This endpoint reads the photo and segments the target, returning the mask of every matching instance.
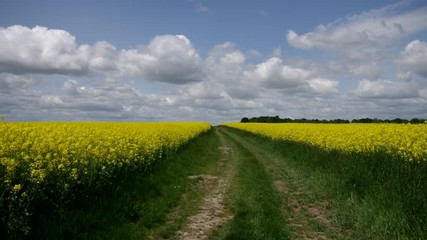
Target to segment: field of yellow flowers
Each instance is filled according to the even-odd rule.
[[[416,162],[427,161],[427,124],[417,124],[413,125],[405,124],[302,124],[294,123],[276,124],[254,123],[227,123],[226,126],[236,128],[247,131],[270,138],[274,140],[281,140],[292,141],[307,144],[327,150],[335,150],[350,153],[375,153],[380,152],[389,154],[410,162]]]
[[[18,123],[0,122],[0,212],[2,216],[0,227],[13,231],[28,232],[26,221],[31,213],[34,202],[46,200],[54,201],[53,205],[64,202],[81,192],[91,191],[104,187],[130,172],[141,172],[153,165],[156,161],[176,152],[178,148],[200,134],[207,131],[212,127],[209,123],[65,123],[61,122],[41,123]]]

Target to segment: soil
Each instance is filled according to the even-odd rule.
[[[189,176],[190,179],[196,180],[206,188],[211,189],[203,199],[198,211],[195,215],[190,216],[188,219],[187,225],[176,233],[178,239],[187,240],[196,240],[207,239],[214,230],[232,218],[232,216],[227,215],[225,211],[225,194],[227,193],[229,186],[229,179],[225,176],[221,177],[201,174],[203,175],[200,175]],[[227,155],[230,154],[231,148],[227,147],[221,147],[217,149],[221,152],[222,157],[219,162],[218,168],[224,167],[224,163],[227,159]]]
[[[288,203],[290,216],[288,219],[287,224],[291,229],[293,234],[292,239],[318,239],[325,240],[330,239],[325,232],[319,231],[309,223],[317,222],[321,224],[324,228],[333,230],[335,227],[330,219],[326,215],[328,207],[328,202],[320,202],[308,204],[302,201],[301,197],[304,193],[298,186],[296,190],[291,191],[289,186],[288,186],[282,181],[274,181],[274,185],[277,191],[287,196]]]

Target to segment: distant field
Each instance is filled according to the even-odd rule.
[[[293,141],[312,145],[327,150],[335,150],[350,153],[364,153],[368,154],[382,152],[410,162],[414,162],[427,161],[427,124],[418,124],[414,125],[408,124],[300,124],[296,123],[274,124],[252,123],[230,123],[225,125],[231,127],[240,129],[264,136],[276,140]]]

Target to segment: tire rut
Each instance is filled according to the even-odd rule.
[[[196,214],[188,217],[186,225],[182,229],[177,231],[176,238],[183,240],[193,240],[206,239],[210,236],[212,232],[224,223],[233,217],[225,212],[225,198],[230,185],[230,179],[232,175],[229,170],[226,170],[227,162],[232,149],[226,145],[223,137],[216,127],[215,132],[216,136],[220,139],[221,146],[217,148],[221,156],[218,162],[217,173],[225,173],[220,176],[202,175],[189,176],[189,178],[199,182],[199,184],[203,184],[206,188],[210,190],[203,199]]]
[[[282,207],[284,216],[287,216],[287,227],[292,231],[292,239],[331,239],[329,235],[324,232],[332,233],[338,231],[326,214],[330,204],[324,200],[313,203],[308,203],[302,199],[307,194],[303,186],[302,179],[292,179],[289,175],[290,169],[284,169],[273,162],[277,161],[277,159],[273,159],[265,150],[232,132],[225,130],[224,134],[228,135],[230,138],[239,143],[253,155],[257,158],[271,178],[272,179],[272,184],[277,192],[286,199]],[[321,227],[322,231],[316,229]]]

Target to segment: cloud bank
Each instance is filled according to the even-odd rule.
[[[419,39],[411,39],[412,34],[427,30],[427,7],[405,12],[406,1],[396,4],[350,16],[325,25],[320,25],[310,32],[299,34],[289,29],[285,38],[289,45],[299,51],[324,51],[329,58],[320,60],[307,57],[290,58],[279,48],[272,48],[273,55],[262,60],[257,49],[246,51],[239,50],[236,44],[231,42],[218,43],[203,56],[187,36],[181,35],[160,35],[153,38],[147,43],[128,49],[119,49],[111,43],[102,40],[91,45],[78,43],[77,38],[65,30],[36,26],[32,28],[18,25],[0,28],[0,113],[12,121],[83,121],[168,121],[187,120],[219,122],[238,120],[245,116],[274,115],[298,118],[354,118],[367,117],[396,118],[427,117],[427,43]],[[261,61],[254,63],[253,56]]]

